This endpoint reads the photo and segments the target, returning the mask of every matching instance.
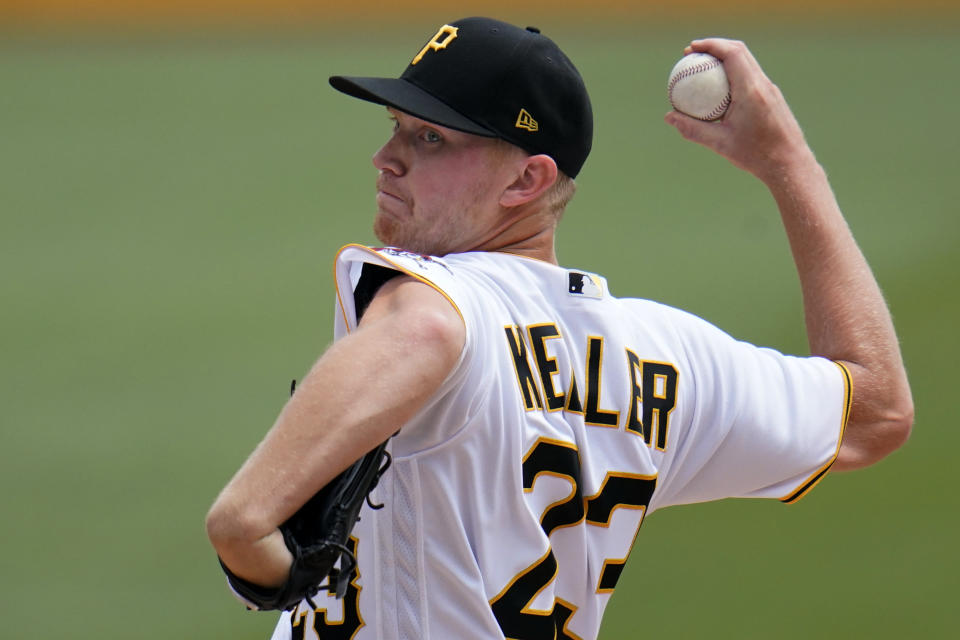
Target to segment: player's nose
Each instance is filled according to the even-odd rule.
[[[400,152],[398,139],[398,135],[394,135],[372,156],[372,162],[376,169],[381,172],[388,171],[398,176],[404,174],[405,168]]]

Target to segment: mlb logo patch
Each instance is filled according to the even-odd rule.
[[[596,277],[586,273],[573,271],[568,271],[568,293],[572,295],[580,296],[597,299],[603,298],[603,289],[601,281]]]

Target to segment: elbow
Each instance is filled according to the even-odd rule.
[[[914,421],[914,407],[912,395],[907,385],[903,389],[893,394],[880,416],[879,422],[881,426],[878,430],[882,435],[883,457],[895,451],[904,445],[910,437]]]
[[[907,410],[886,415],[883,421],[874,426],[875,435],[873,439],[872,463],[877,462],[899,449],[907,442],[912,431],[913,419],[913,410],[911,405]]]
[[[251,514],[228,502],[221,496],[208,511],[205,522],[207,537],[220,557],[227,557],[237,550],[263,537],[262,531],[263,527]]]
[[[854,470],[875,464],[903,446],[910,437],[914,420],[914,404],[910,387],[903,369],[896,367],[879,375],[867,368],[851,363],[847,363],[853,378],[853,406],[834,468],[841,470]]]
[[[877,462],[899,449],[906,443],[911,434],[914,420],[914,408],[911,395],[907,393],[904,397],[889,406],[872,426],[872,436],[870,440],[872,452],[872,463]]]
[[[218,501],[211,507],[206,516],[205,525],[207,536],[218,555],[222,556],[232,540],[236,540],[236,529],[233,524],[233,520],[228,516],[223,506]]]
[[[884,413],[865,423],[852,418],[848,425],[842,446],[834,466],[836,470],[845,471],[859,469],[875,464],[902,447],[910,437],[914,419],[914,410],[912,401],[908,396],[906,400],[888,408]]]
[[[914,421],[914,406],[911,395],[907,394],[906,398],[897,409],[891,419],[890,452],[894,451],[904,445],[911,435]]]

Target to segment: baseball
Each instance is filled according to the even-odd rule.
[[[723,116],[731,100],[728,80],[722,62],[714,56],[704,53],[692,53],[681,58],[672,69],[668,83],[668,97],[674,109],[698,119],[706,121],[716,120]]]

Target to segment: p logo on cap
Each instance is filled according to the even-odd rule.
[[[419,52],[409,64],[416,65],[430,49],[437,51],[444,49],[457,37],[458,32],[458,28],[448,25],[444,25]]]

